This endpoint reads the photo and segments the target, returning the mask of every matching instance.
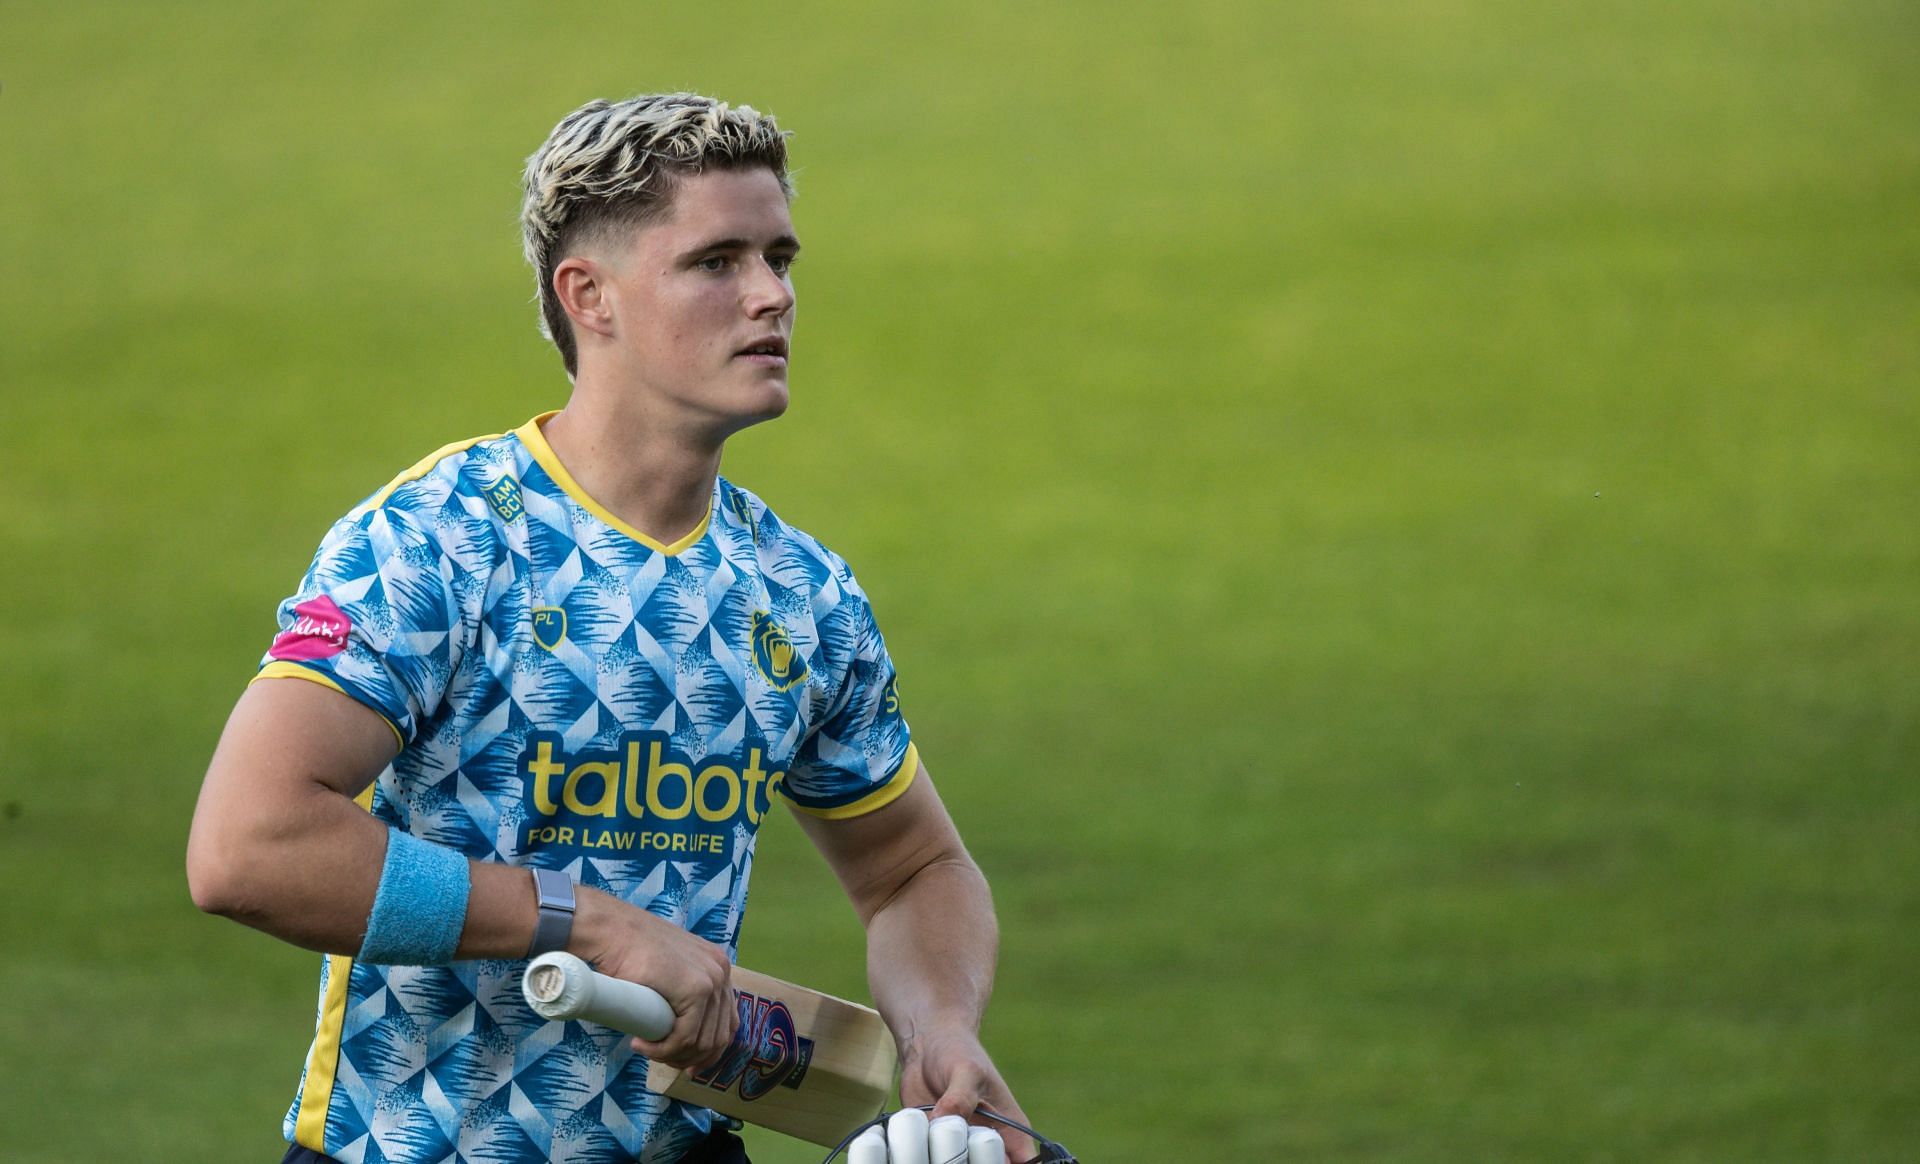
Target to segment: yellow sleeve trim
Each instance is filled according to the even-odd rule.
[[[569,496],[595,517],[617,531],[659,553],[669,556],[676,555],[697,543],[705,535],[711,523],[713,506],[711,495],[705,515],[691,532],[669,544],[664,544],[628,524],[606,509],[579,485],[561,462],[544,437],[541,426],[558,412],[548,412],[536,416],[514,431],[536,461]]]
[[[864,815],[887,805],[906,792],[915,778],[920,767],[916,744],[910,744],[902,763],[889,780],[864,797],[849,804],[827,808],[816,808],[800,804],[787,796],[791,808],[808,815],[829,820],[844,820]],[[780,786],[783,796],[787,795],[784,781]]]
[[[374,495],[369,504],[373,508],[379,507],[402,485],[425,476],[440,461],[484,441],[495,439],[505,434],[488,434],[450,443],[431,453],[397,476]]]
[[[267,664],[249,681],[249,685],[262,679],[295,678],[312,682],[335,691],[351,699],[355,698],[335,680],[330,676],[299,664],[283,661],[276,661]],[[356,698],[355,702],[368,707],[381,717],[393,733],[400,748],[404,749],[407,742],[399,726],[382,711]]]

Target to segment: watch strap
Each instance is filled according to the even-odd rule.
[[[528,958],[564,949],[570,937],[576,906],[575,885],[566,874],[558,870],[535,868],[533,872],[538,908],[537,922],[527,953]]]

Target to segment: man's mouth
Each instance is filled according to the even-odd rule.
[[[776,363],[784,363],[788,354],[788,346],[785,337],[776,335],[762,338],[751,343],[736,352],[736,357],[745,357],[757,362]]]

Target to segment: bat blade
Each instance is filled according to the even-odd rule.
[[[692,1072],[650,1063],[648,1089],[824,1146],[836,1146],[850,1131],[879,1114],[891,1093],[898,1061],[892,1036],[876,1010],[738,967],[731,976],[740,1006],[740,1031],[727,1055],[711,1067]]]
[[[650,1062],[648,1089],[824,1146],[835,1146],[852,1130],[878,1114],[891,1094],[897,1058],[891,1033],[873,1009],[738,967],[731,973],[741,1020],[735,1039],[719,1062],[693,1072]],[[595,973],[581,960],[568,954],[548,954],[531,963],[521,986],[530,1006],[545,1018],[589,1021],[651,1039],[663,1037],[672,1024],[672,1011],[651,988]]]

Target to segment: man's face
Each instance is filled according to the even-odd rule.
[[[784,191],[771,170],[711,171],[679,180],[666,217],[633,231],[619,233],[607,247],[607,292],[624,377],[639,384],[669,422],[681,422],[719,437],[784,413],[788,402],[787,366],[795,302],[789,268],[799,250]]]

